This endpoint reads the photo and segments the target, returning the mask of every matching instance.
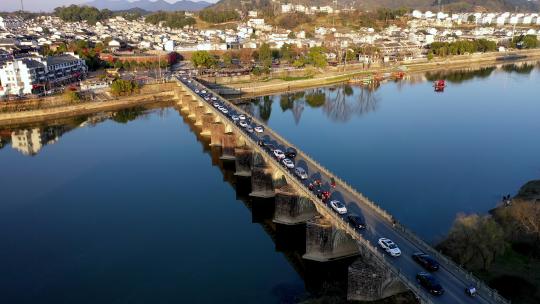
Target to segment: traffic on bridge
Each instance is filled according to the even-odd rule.
[[[407,287],[411,289],[422,303],[510,303],[494,291],[421,240],[391,217],[378,210],[356,191],[300,151],[293,147],[262,123],[201,84],[194,79],[187,77],[182,77],[178,79],[182,86],[189,90],[220,113],[267,153],[280,167],[287,171],[309,192],[314,194],[318,199],[318,203],[333,211],[336,216],[352,227],[354,232],[374,247],[379,248],[380,254]]]

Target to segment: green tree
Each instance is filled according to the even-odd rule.
[[[314,47],[310,48],[307,55],[308,61],[311,64],[316,67],[321,68],[326,67],[327,63],[327,61],[324,48],[320,47]]]
[[[469,15],[467,18],[467,22],[471,23],[475,23],[476,22],[476,18],[475,15]]]
[[[140,87],[138,83],[134,81],[125,80],[121,79],[117,79],[112,82],[111,87],[111,93],[115,96],[119,96],[130,95],[139,91]]]
[[[263,43],[260,47],[258,51],[258,59],[260,63],[261,63],[263,67],[270,68],[272,64],[272,52],[269,45],[265,43]]]
[[[206,22],[213,23],[221,23],[240,20],[240,15],[234,10],[217,10],[209,8],[210,9],[204,9],[199,12],[199,18],[204,21]]]
[[[191,60],[195,67],[199,67],[197,68],[203,67],[208,68],[212,67],[216,64],[215,59],[209,52],[205,51],[197,51],[192,54]]]
[[[222,56],[223,64],[224,62],[225,67],[230,67],[232,65],[232,61],[233,57],[231,53],[229,52],[225,52]]]

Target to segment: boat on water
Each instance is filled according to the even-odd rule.
[[[445,80],[439,79],[441,80],[438,80],[434,81],[433,85],[435,92],[443,92],[446,86]]]
[[[527,56],[526,55],[522,55],[514,53],[508,53],[510,54],[506,54],[503,56],[498,57],[497,56],[496,61],[507,61],[518,60],[527,58]]]

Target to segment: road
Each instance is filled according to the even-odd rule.
[[[400,229],[396,229],[393,222],[389,220],[360,198],[358,193],[351,192],[347,186],[338,182],[333,188],[331,184],[332,178],[339,181],[338,177],[332,176],[325,170],[320,170],[318,164],[303,153],[299,153],[294,160],[295,166],[304,168],[310,177],[306,180],[298,180],[307,187],[310,181],[317,179],[322,181],[324,189],[331,192],[330,199],[325,202],[320,201],[315,203],[324,204],[329,208],[327,201],[338,200],[345,204],[349,213],[356,213],[362,217],[366,225],[366,229],[355,231],[383,253],[385,252],[376,244],[379,238],[384,237],[393,240],[399,247],[402,253],[400,257],[392,257],[388,256],[385,260],[394,266],[394,270],[403,275],[408,281],[407,283],[417,286],[416,293],[421,293],[420,297],[432,303],[505,303],[503,299],[497,296],[493,297],[493,291],[481,287],[477,296],[473,298],[465,294],[464,289],[471,284],[471,279],[463,272],[458,271],[450,264],[440,261],[440,269],[432,274],[444,288],[444,294],[439,296],[432,295],[416,283],[416,274],[425,270],[411,258],[414,252],[424,252],[425,244],[411,237]],[[194,81],[188,82],[188,79],[183,79],[184,84],[196,94],[200,96],[212,105],[217,102],[228,110],[226,117],[248,136],[256,142],[261,138],[283,151],[288,147],[287,143],[265,126],[255,119],[216,94],[211,94],[210,90]],[[250,132],[236,124],[231,117],[239,114],[245,114],[250,125],[260,125],[264,127],[264,131],[260,133]],[[337,214],[343,221],[347,221],[346,216]],[[216,112],[223,114],[217,107]],[[214,95],[217,100],[210,100]],[[292,170],[282,166],[284,170]],[[277,162],[277,158],[271,157]]]

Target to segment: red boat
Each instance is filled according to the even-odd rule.
[[[433,87],[434,87],[436,92],[440,92],[444,91],[445,86],[446,88],[445,80],[438,80],[433,83]]]

